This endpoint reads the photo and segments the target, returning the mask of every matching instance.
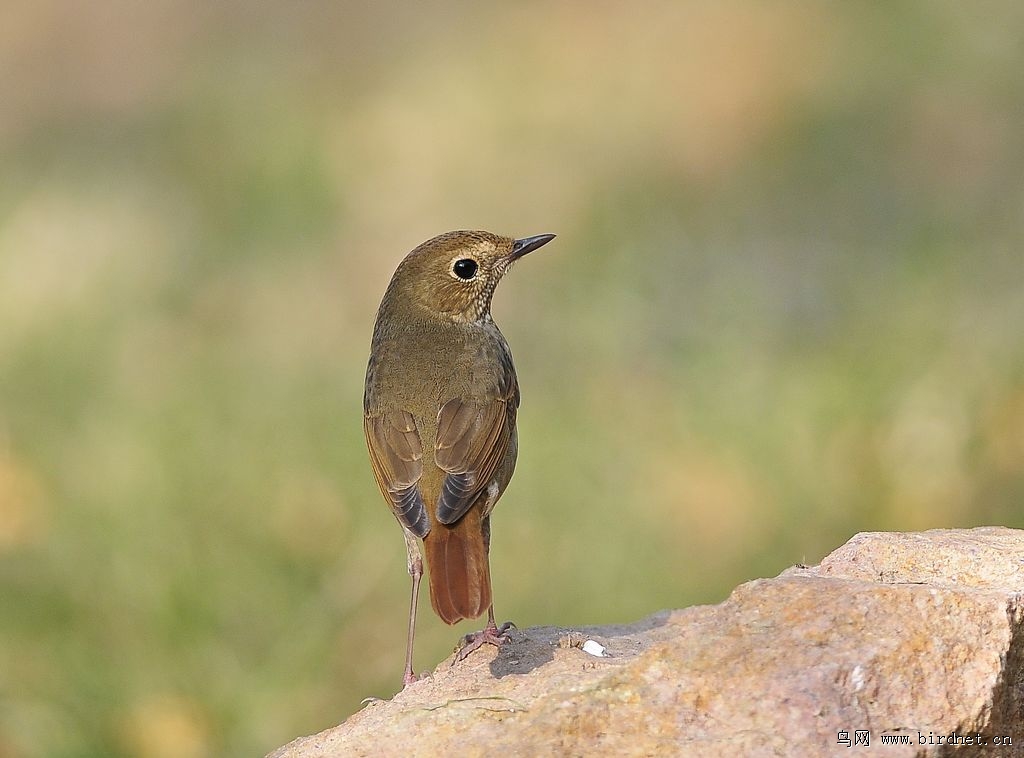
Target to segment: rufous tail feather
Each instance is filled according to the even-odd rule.
[[[464,619],[477,618],[491,606],[491,587],[489,564],[480,515],[480,509],[474,506],[452,527],[435,522],[423,542],[428,572],[431,603],[436,613],[445,623],[452,625]]]

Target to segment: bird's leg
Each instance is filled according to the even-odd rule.
[[[403,678],[403,685],[407,686],[417,680],[412,667],[416,617],[417,611],[419,586],[423,573],[423,560],[417,537],[406,530],[405,537],[407,552],[407,567],[412,580],[412,584],[408,630],[406,660]]]
[[[488,609],[488,620],[484,629],[480,631],[466,635],[461,642],[454,662],[462,661],[471,653],[485,644],[489,644],[499,647],[503,644],[510,641],[509,631],[515,628],[515,624],[511,622],[505,622],[500,627],[496,625],[492,602]],[[484,536],[485,550],[489,555],[490,533],[490,515],[484,518],[482,526]]]

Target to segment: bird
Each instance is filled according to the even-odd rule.
[[[456,662],[485,644],[499,646],[509,640],[510,621],[499,627],[495,622],[489,561],[491,513],[513,475],[518,451],[516,420],[521,395],[510,348],[491,315],[491,301],[497,285],[517,260],[555,239],[550,233],[516,239],[487,232],[466,230],[443,233],[417,246],[399,263],[382,298],[374,327],[364,389],[364,431],[373,473],[385,500],[402,529],[412,584],[403,687],[415,682],[413,651],[420,584],[426,563],[431,605],[441,620],[450,625],[488,613],[484,630],[464,636]]]

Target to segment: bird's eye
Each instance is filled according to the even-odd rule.
[[[455,275],[460,279],[468,281],[474,278],[478,269],[478,265],[476,261],[470,258],[457,259],[453,264],[452,270]]]

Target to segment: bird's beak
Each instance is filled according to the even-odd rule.
[[[509,256],[510,260],[514,261],[539,248],[554,239],[556,235],[552,234],[542,234],[515,240],[512,250]]]

